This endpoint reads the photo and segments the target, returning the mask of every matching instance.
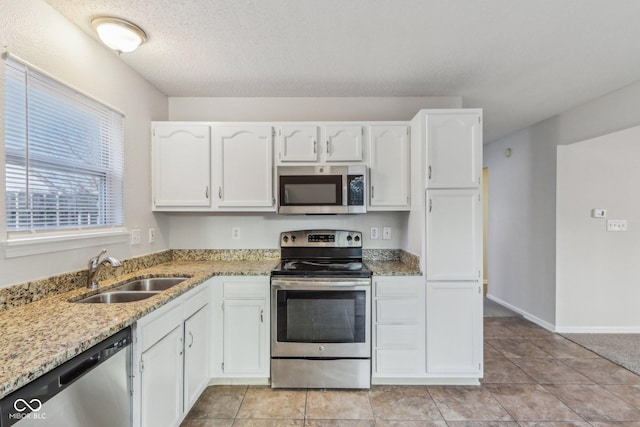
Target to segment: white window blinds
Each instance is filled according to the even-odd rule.
[[[90,98],[8,57],[5,62],[6,211],[8,232],[123,226],[124,222],[123,181],[123,145],[124,119],[121,114]]]

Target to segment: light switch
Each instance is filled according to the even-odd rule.
[[[591,217],[594,218],[605,218],[607,214],[607,211],[604,209],[600,209],[596,208],[591,210]]]
[[[373,240],[378,239],[379,233],[379,228],[377,227],[371,227],[370,230],[370,238]]]

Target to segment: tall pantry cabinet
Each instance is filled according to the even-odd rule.
[[[427,376],[432,378],[469,380],[480,378],[483,372],[482,361],[482,203],[481,194],[482,158],[482,121],[481,110],[465,109],[461,110],[424,110],[416,116],[424,141],[423,150],[425,187],[424,224],[424,263],[426,282],[426,364]]]

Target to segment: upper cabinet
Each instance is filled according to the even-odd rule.
[[[191,125],[167,123],[154,123],[152,131],[152,146],[153,204],[154,208],[197,207],[207,207],[211,206],[210,191],[210,134],[208,125]]]
[[[482,137],[482,123],[480,111],[467,111],[447,112],[441,109],[437,112],[429,112],[425,115],[427,134],[427,188],[476,188],[480,186],[482,166],[482,159],[480,154]]]
[[[279,127],[277,132],[278,148],[278,161],[283,163],[292,162],[315,162],[319,159],[318,138],[319,134],[318,127],[309,125],[310,126],[285,126]]]
[[[327,162],[362,162],[364,159],[363,145],[364,133],[364,127],[360,125],[327,125],[323,127],[324,150],[325,149],[324,156]]]
[[[269,126],[218,126],[212,128],[212,136],[216,163],[215,163],[217,183],[215,190],[218,201],[217,206],[221,208],[275,208],[275,201],[273,195],[273,128]]]
[[[365,125],[358,123],[319,123],[289,124],[277,125],[277,154],[276,159],[278,164],[305,163],[315,162],[324,163],[341,163],[345,162],[354,163],[363,163],[365,159],[364,143],[365,139]]]
[[[369,127],[369,161],[370,173],[369,210],[409,210],[409,127],[402,125],[376,125]]]

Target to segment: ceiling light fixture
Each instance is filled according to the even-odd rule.
[[[136,48],[147,40],[147,35],[140,27],[128,21],[119,18],[113,17],[100,16],[92,19],[91,23],[97,32],[101,40],[105,45],[119,53],[125,52],[126,53],[134,51]]]

